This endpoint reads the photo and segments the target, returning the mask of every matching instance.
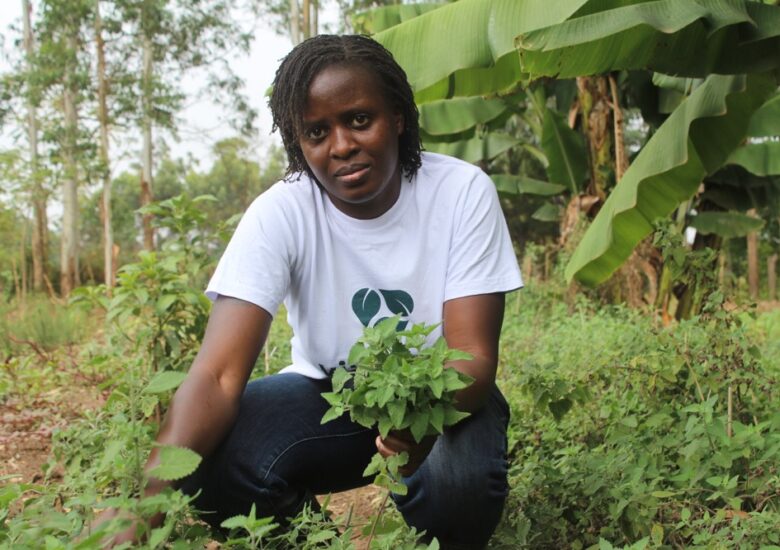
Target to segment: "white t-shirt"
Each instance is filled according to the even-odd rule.
[[[206,295],[213,300],[220,294],[252,302],[275,316],[280,303],[285,302],[292,331],[292,364],[282,372],[296,372],[312,378],[321,378],[347,360],[349,350],[364,329],[391,315],[402,314],[402,323],[441,323],[444,301],[465,296],[515,290],[523,284],[494,184],[479,168],[454,158],[423,152],[422,165],[414,179],[403,178],[399,200],[379,218],[367,220],[353,219],[336,208],[325,193],[304,174],[298,180],[278,182],[254,201],[241,220],[207,288]],[[441,335],[440,327],[429,336],[431,342]]]

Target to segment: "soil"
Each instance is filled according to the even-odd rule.
[[[48,461],[51,448],[51,436],[54,430],[65,427],[69,421],[80,416],[84,411],[100,407],[105,401],[104,397],[94,386],[72,384],[67,387],[51,390],[36,396],[13,396],[0,403],[0,477],[7,481],[28,483],[42,481],[44,473],[43,467]]]

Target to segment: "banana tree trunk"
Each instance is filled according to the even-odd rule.
[[[768,295],[768,299],[772,301],[776,300],[777,296],[776,289],[776,269],[778,258],[778,254],[774,252],[767,260],[767,275]]]
[[[747,235],[747,259],[749,295],[752,300],[757,300],[759,292],[759,264],[758,241],[758,232],[752,232]],[[751,209],[748,214],[755,217],[756,213],[755,209]]]
[[[610,105],[610,95],[608,79],[603,76],[577,77],[578,96],[582,112],[582,122],[583,130],[588,142],[590,169],[590,180],[589,193],[599,197],[601,201],[605,201],[615,170],[615,166],[612,154],[613,139],[612,134],[612,111]]]
[[[33,289],[41,292],[44,288],[44,276],[46,268],[47,217],[46,210],[46,195],[43,189],[40,174],[38,152],[38,133],[37,110],[32,97],[28,97],[27,104],[27,130],[30,155],[30,164],[32,176],[32,206],[33,214],[32,241]],[[34,54],[34,48],[31,21],[31,6],[29,0],[22,0],[23,28],[23,43],[28,69],[30,69],[31,61]]]

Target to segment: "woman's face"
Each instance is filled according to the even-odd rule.
[[[380,216],[394,204],[400,193],[401,180],[398,153],[398,139],[404,128],[403,118],[399,111],[389,104],[378,82],[378,77],[369,70],[355,65],[333,65],[324,69],[315,76],[309,88],[299,143],[307,164],[336,207],[349,216],[360,219],[370,219]]]

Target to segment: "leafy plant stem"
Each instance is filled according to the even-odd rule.
[[[733,385],[729,383],[728,387],[727,408],[727,435],[730,439],[732,437],[733,421]]]
[[[390,496],[390,491],[391,490],[387,489],[384,497],[375,515],[367,543],[367,548],[371,548],[371,543],[374,537],[376,529],[385,509],[388,500]]]

